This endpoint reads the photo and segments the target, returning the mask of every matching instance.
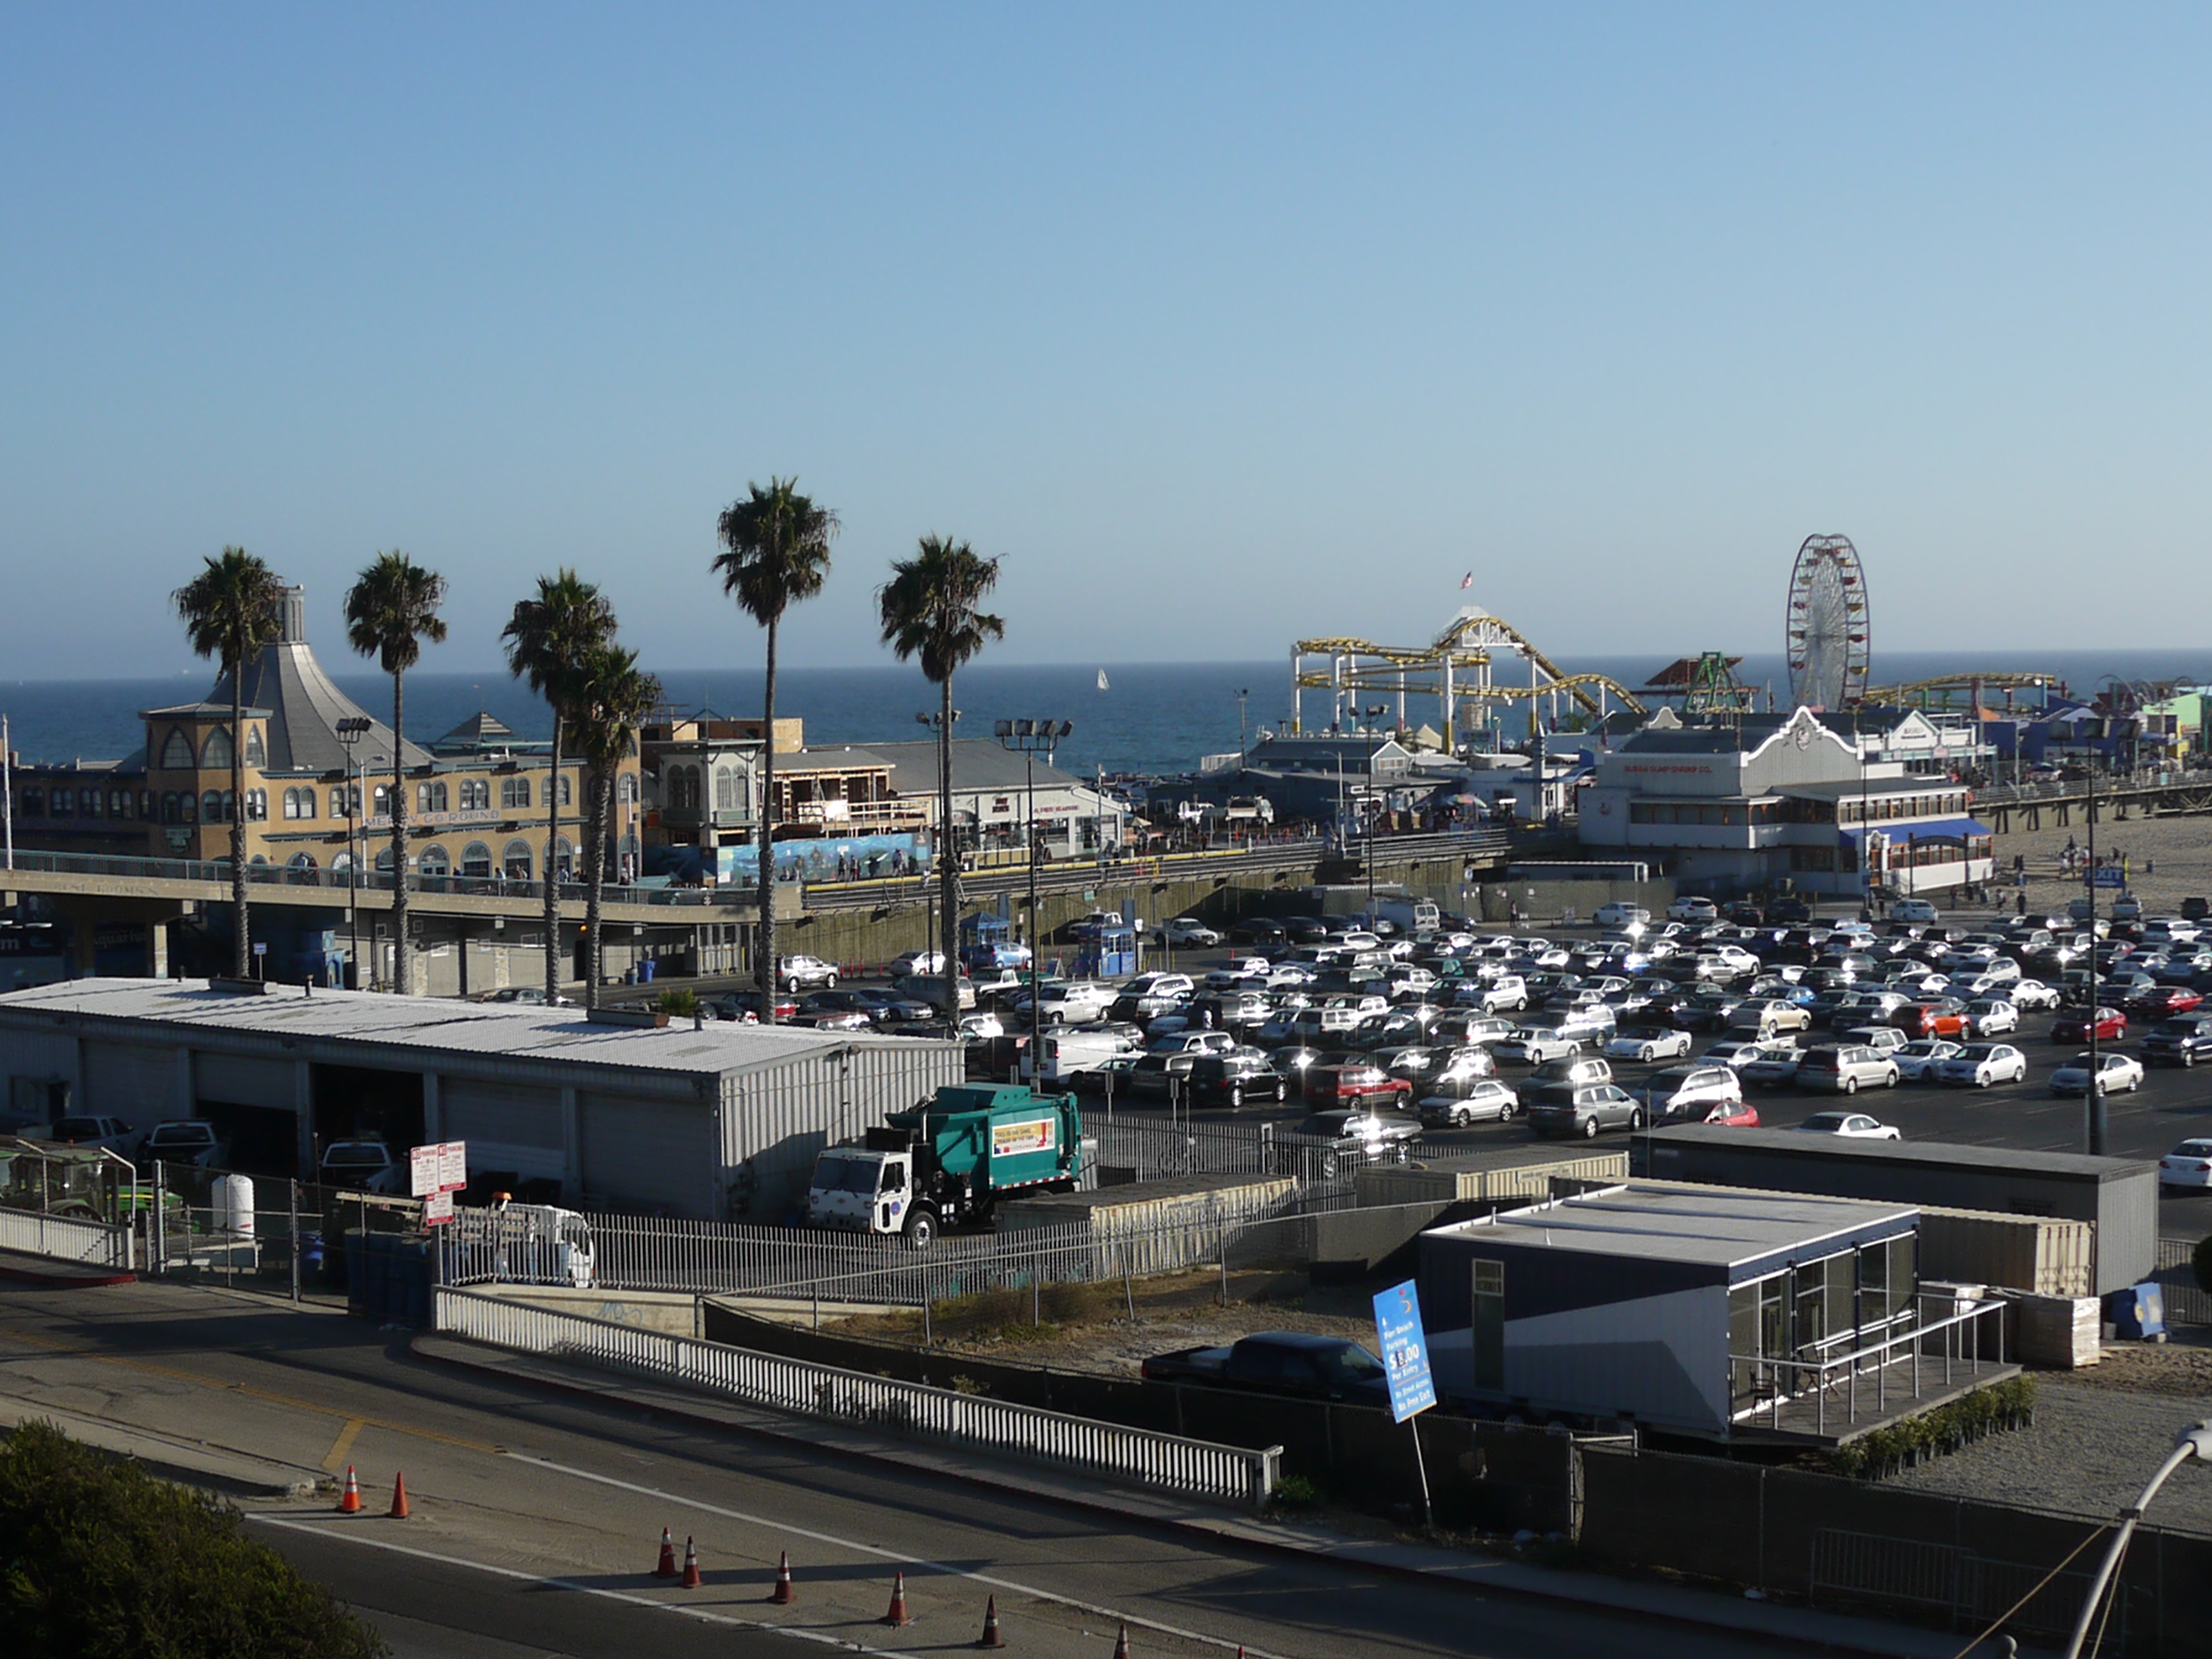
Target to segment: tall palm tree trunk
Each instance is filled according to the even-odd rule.
[[[407,831],[404,754],[404,673],[394,672],[392,782],[391,804],[393,876],[394,989],[398,995],[411,994],[407,894]]]
[[[760,1018],[763,1024],[775,1024],[776,932],[774,906],[774,829],[776,799],[775,790],[775,717],[778,665],[778,623],[772,617],[767,625],[762,787],[758,811],[758,960],[756,975],[762,998]]]
[[[548,1007],[556,1006],[562,980],[557,867],[563,750],[562,712],[557,702],[553,705],[554,721],[549,790],[549,822],[544,866],[544,902],[545,996]]]
[[[958,964],[957,960],[958,870],[957,837],[953,820],[951,753],[953,714],[951,676],[948,674],[942,683],[939,724],[939,830],[937,852],[939,863],[940,939],[947,1018],[957,1023],[959,1012],[957,993]]]
[[[250,975],[252,961],[246,844],[242,679],[245,665],[241,659],[232,671],[231,773],[232,781],[229,839],[234,920],[234,976],[243,980]]]
[[[592,792],[586,805],[589,818],[586,832],[587,885],[586,927],[586,967],[585,1002],[587,1009],[596,1007],[599,987],[603,974],[602,924],[605,856],[611,833],[613,779],[593,777],[591,786]]]

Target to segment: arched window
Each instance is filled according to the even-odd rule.
[[[369,816],[374,818],[389,817],[391,811],[391,788],[389,785],[380,784],[375,787],[372,793]]]
[[[248,821],[266,822],[269,817],[269,795],[265,789],[258,788],[246,791],[246,808]],[[308,791],[309,798],[312,802],[312,791]]]
[[[222,811],[222,797],[221,792],[210,790],[204,793],[200,797],[199,806],[200,821],[204,823],[217,823],[224,821]]]
[[[434,843],[423,848],[418,856],[417,866],[420,874],[426,878],[439,878],[449,876],[451,872],[451,860],[447,850],[441,845]]]
[[[55,818],[66,818],[74,816],[74,791],[69,788],[57,786],[52,790],[50,797],[49,816]]]
[[[329,791],[329,816],[334,819],[357,818],[360,815],[361,793],[357,785],[346,785]],[[305,816],[313,817],[312,809]]]
[[[490,810],[490,793],[489,780],[478,779],[464,779],[460,785],[461,810],[465,811],[479,811]]]
[[[465,878],[489,878],[492,873],[492,854],[488,844],[480,841],[469,842],[464,850],[461,872]]]
[[[714,774],[715,809],[718,813],[735,814],[742,811],[739,801],[739,778],[738,770],[734,766],[722,765],[716,768]]]
[[[393,859],[392,847],[387,843],[380,848],[375,859],[375,870],[379,876],[390,876],[393,867]]]
[[[171,770],[194,770],[192,749],[190,742],[182,728],[173,728],[164,744],[158,769]]]
[[[209,734],[202,751],[202,765],[208,769],[227,769],[231,767],[234,756],[231,737],[228,728],[218,726]]]
[[[620,776],[617,787],[617,802],[626,805],[635,804],[639,798],[639,779],[635,773],[623,773]]]
[[[576,878],[574,849],[568,837],[563,835],[556,838],[556,867],[558,879],[563,881],[572,881]]]
[[[288,861],[287,869],[299,878],[304,878],[319,868],[318,862],[311,854],[303,851],[296,854]]]
[[[417,790],[417,809],[423,813],[436,812],[443,813],[448,810],[448,784],[442,780],[419,784]]]
[[[261,769],[266,767],[266,754],[261,728],[258,724],[247,726],[244,761],[248,768]]]
[[[354,868],[355,861],[351,853],[342,851],[334,855],[331,860],[330,868],[334,876],[345,876]]]
[[[557,793],[554,776],[550,775],[544,782],[542,791],[542,805],[548,809],[554,807],[556,793],[560,807],[565,809],[573,805],[573,787],[570,775],[563,774],[557,778]]]
[[[82,815],[89,818],[99,818],[101,815],[102,796],[100,790],[88,787],[80,793],[80,808]]]
[[[176,797],[182,823],[191,823],[198,821],[196,799],[190,791],[180,791]]]
[[[529,779],[522,776],[511,776],[501,779],[501,804],[502,811],[526,811],[530,808],[532,791]]]
[[[507,843],[502,858],[502,872],[510,880],[526,881],[532,878],[533,863],[531,846],[518,837]]]

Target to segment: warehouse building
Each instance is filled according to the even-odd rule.
[[[683,1020],[659,1028],[602,1022],[580,1012],[201,981],[85,979],[0,995],[0,1062],[8,1127],[34,1127],[65,1113],[118,1116],[141,1133],[164,1119],[204,1117],[229,1141],[228,1166],[257,1175],[307,1176],[330,1141],[376,1135],[397,1150],[430,1141],[465,1140],[471,1171],[505,1171],[571,1206],[702,1219],[781,1219],[801,1201],[815,1152],[963,1078],[963,1051],[954,1042]]]
[[[1656,1131],[1650,1139],[1650,1174],[1663,1179],[2076,1221],[2094,1226],[2090,1292],[2101,1295],[2151,1278],[2156,1250],[2159,1193],[2156,1164],[2146,1161],[1977,1146],[1809,1136],[1789,1130],[1745,1130],[1689,1125]]]

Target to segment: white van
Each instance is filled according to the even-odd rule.
[[[1114,1058],[1142,1053],[1138,1042],[1119,1033],[1048,1030],[1041,1036],[1043,1085],[1063,1084],[1081,1073],[1097,1071]],[[1030,1057],[1024,1053],[1018,1069],[1023,1080],[1031,1081]]]

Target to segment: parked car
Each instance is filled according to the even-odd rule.
[[[1168,919],[1157,932],[1156,939],[1165,945],[1181,947],[1212,948],[1223,943],[1222,934],[1194,917],[1182,916]]]
[[[1222,1054],[1201,1054],[1191,1066],[1188,1078],[1190,1103],[1194,1106],[1224,1107],[1232,1110],[1241,1109],[1248,1099],[1285,1103],[1290,1097],[1290,1085],[1285,1076],[1273,1068],[1264,1055],[1249,1050]]]
[[[1711,898],[1696,896],[1684,896],[1676,899],[1667,907],[1665,913],[1667,920],[1688,923],[1711,923],[1718,921],[1718,908]]]
[[[2212,1014],[2194,1012],[2163,1021],[2143,1036],[2141,1057],[2148,1064],[2176,1064],[2185,1067],[2193,1066],[2199,1059],[2212,1056]]]
[[[137,1137],[129,1124],[117,1117],[103,1115],[70,1115],[58,1120],[48,1128],[47,1139],[72,1146],[99,1148],[125,1157]]]
[[[2009,988],[2008,998],[2017,1008],[2023,1010],[2054,1010],[2059,1006],[2061,999],[2057,989],[2039,980],[2024,978],[2014,982]]]
[[[1227,933],[1233,942],[1266,945],[1279,945],[1288,942],[1290,934],[1282,923],[1267,918],[1245,918],[1232,924]]]
[[[2052,1024],[2051,1041],[2062,1044],[2075,1045],[2090,1042],[2093,1024],[2097,1042],[2125,1040],[2128,1025],[2127,1016],[2118,1010],[2107,1006],[2097,1007],[2093,1017],[2081,1012],[2062,1016]]]
[[[1760,1127],[1760,1119],[1756,1107],[1745,1100],[1716,1102],[1707,1109],[1700,1121],[1712,1127],[1756,1128]]]
[[[1909,1039],[1903,1031],[1892,1025],[1853,1026],[1839,1033],[1838,1040],[1872,1048],[1881,1053],[1893,1054],[1905,1045]]]
[[[2182,1141],[2159,1162],[2159,1180],[2161,1185],[2182,1187],[2212,1188],[2212,1139],[2195,1138]]]
[[[1332,1179],[1353,1167],[1381,1161],[1403,1161],[1408,1144],[1419,1136],[1419,1119],[1404,1111],[1364,1108],[1316,1112],[1299,1121],[1291,1133],[1310,1144],[1281,1147],[1293,1168],[1310,1168],[1322,1179]],[[1325,1143],[1316,1148],[1310,1145],[1314,1140]]]
[[[1821,1044],[1806,1051],[1792,1079],[1798,1086],[1852,1094],[1865,1087],[1895,1087],[1899,1075],[1894,1061],[1873,1048],[1860,1044]]]
[[[1763,1041],[1788,1033],[1810,1030],[1813,1018],[1805,1007],[1784,999],[1747,999],[1736,1006],[1728,1017],[1727,1026],[1731,1032]]]
[[[1607,1056],[1646,1063],[1688,1056],[1692,1045],[1692,1033],[1684,1029],[1641,1027],[1619,1032],[1606,1042],[1603,1052]]]
[[[1935,1081],[1935,1067],[1943,1060],[1957,1054],[1962,1045],[1945,1039],[1923,1038],[1913,1040],[1892,1051],[1891,1056],[1902,1079],[1917,1083]]]
[[[1555,1094],[1547,1090],[1541,1099],[1524,1097],[1522,1104],[1531,1128],[1541,1136],[1593,1138],[1606,1129],[1639,1129],[1644,1122],[1644,1109],[1626,1091],[1613,1084],[1594,1084],[1577,1088],[1563,1088]]]
[[[1884,1124],[1863,1114],[1837,1111],[1814,1113],[1796,1127],[1797,1131],[1848,1138],[1899,1140],[1902,1133],[1896,1127]]]
[[[1965,1013],[1970,1030],[1977,1038],[1984,1038],[2016,1032],[2020,1025],[2020,1010],[2011,1001],[1999,998],[1980,998],[1968,1003]]]
[[[1593,913],[1593,922],[1601,929],[1643,928],[1651,921],[1651,913],[1643,906],[1623,901],[1614,901],[1601,906]]]
[[[1307,1102],[1331,1105],[1371,1102],[1379,1106],[1390,1106],[1411,1096],[1411,1085],[1404,1079],[1393,1077],[1377,1066],[1359,1061],[1309,1066],[1303,1074],[1303,1092]]]
[[[384,1194],[402,1194],[410,1186],[409,1163],[394,1156],[390,1147],[380,1139],[335,1141],[325,1149],[319,1166],[320,1179],[326,1185]]]
[[[1520,1111],[1517,1091],[1498,1079],[1487,1078],[1468,1080],[1464,1093],[1441,1093],[1426,1096],[1419,1102],[1418,1115],[1423,1126],[1432,1127],[1460,1127],[1478,1121],[1510,1120]]]
[[[1740,1105],[1743,1099],[1743,1085],[1735,1070],[1723,1066],[1685,1065],[1667,1067],[1653,1074],[1634,1094],[1644,1108],[1648,1120],[1655,1123],[1673,1121],[1704,1121],[1715,1105]]]
[[[1560,1085],[1577,1086],[1614,1080],[1610,1062],[1599,1055],[1577,1055],[1554,1058],[1537,1066],[1528,1079],[1529,1087]]]
[[[2194,989],[2184,985],[2155,985],[2129,997],[2126,1012],[2147,1018],[2162,1018],[2194,1011],[2203,1002],[2203,996]]]
[[[177,1119],[158,1124],[139,1142],[136,1161],[149,1164],[155,1161],[204,1168],[221,1168],[228,1163],[228,1146],[211,1122],[196,1119]]]
[[[795,954],[779,957],[775,980],[787,992],[794,995],[803,989],[830,988],[837,986],[839,975],[835,966],[811,955]]]
[[[2001,1083],[2024,1082],[2027,1070],[2027,1057],[2021,1050],[2009,1044],[1975,1042],[1965,1045],[1960,1052],[1938,1063],[1935,1069],[1936,1080],[1948,1085],[1987,1087]]]
[[[1931,924],[1939,921],[1939,912],[1932,902],[1925,899],[1908,898],[1894,902],[1890,908],[1889,917],[1893,922]]]
[[[2126,1054],[2106,1052],[2096,1055],[2094,1068],[2099,1095],[2139,1091],[2146,1079],[2145,1068],[2140,1061]],[[2092,1057],[2085,1051],[2055,1069],[2049,1082],[2053,1093],[2063,1095],[2082,1095],[2087,1091],[2092,1073]]]
[[[1244,1337],[1230,1346],[1192,1348],[1150,1356],[1142,1362],[1139,1373],[1145,1381],[1221,1388],[1310,1400],[1340,1401],[1378,1408],[1389,1406],[1389,1378],[1382,1362],[1363,1346],[1343,1339],[1303,1333],[1265,1332]]]
[[[1791,1043],[1778,1042],[1759,1045],[1754,1055],[1733,1066],[1746,1090],[1784,1087],[1796,1083],[1806,1053]]]
[[[905,952],[888,963],[887,971],[893,978],[941,975],[945,959],[942,952],[934,949]]]
[[[1583,1043],[1555,1027],[1531,1026],[1517,1028],[1513,1035],[1492,1045],[1493,1055],[1502,1062],[1539,1065],[1553,1059],[1580,1054]]]

